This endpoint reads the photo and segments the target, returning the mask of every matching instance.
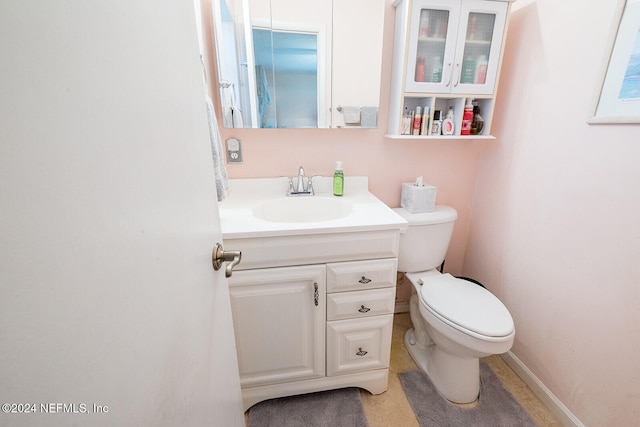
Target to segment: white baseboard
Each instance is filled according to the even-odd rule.
[[[510,351],[501,355],[504,360],[527,385],[531,388],[534,393],[543,403],[565,427],[586,427],[535,375]]]

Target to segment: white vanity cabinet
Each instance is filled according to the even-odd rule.
[[[453,107],[455,128],[454,137],[479,138],[490,136],[490,127],[500,68],[511,0],[395,0],[396,22],[388,137],[409,137],[403,134],[403,118],[420,108],[423,112],[428,108],[428,126],[419,134],[412,137],[452,138],[432,133],[432,126],[435,111],[440,111],[440,120],[444,120],[449,109]],[[465,104],[470,98],[479,109],[484,121],[483,129],[475,135],[461,136],[460,132]]]
[[[399,234],[398,229],[365,232],[286,236],[225,240],[226,247],[243,248],[243,260],[229,280],[229,286],[243,398],[245,409],[262,400],[303,393],[346,387],[361,387],[376,395],[387,390],[396,283]],[[281,257],[282,252],[274,248],[288,248],[290,256]]]

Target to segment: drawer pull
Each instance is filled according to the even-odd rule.
[[[368,352],[361,349],[363,348],[359,348],[359,351],[355,353],[357,354],[355,355],[361,356],[365,356]]]
[[[315,306],[318,306],[319,304],[319,297],[318,284],[316,283],[314,283],[314,302]]]
[[[369,279],[364,276],[362,276],[362,277],[359,281],[359,283],[363,284],[367,284],[371,282],[371,279]]]
[[[363,305],[361,305],[361,308],[357,310],[362,313],[366,313],[370,311],[370,308],[368,308]]]

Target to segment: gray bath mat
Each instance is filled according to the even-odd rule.
[[[412,407],[421,427],[458,427],[462,426],[485,427],[535,427],[536,425],[526,412],[503,386],[493,372],[485,363],[480,363],[480,391],[478,404],[472,408],[463,408],[451,403],[437,391],[426,374],[420,370],[416,370],[402,373],[399,376],[403,389]]]
[[[355,388],[340,389],[280,398],[260,402],[250,408],[248,427],[368,427],[368,425],[360,397],[359,389]]]

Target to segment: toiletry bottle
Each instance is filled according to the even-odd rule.
[[[423,109],[422,122],[421,126],[420,135],[427,135],[429,134],[430,126],[430,108],[426,105]]]
[[[467,97],[467,102],[464,109],[463,117],[460,132],[461,135],[471,135],[471,126],[473,119],[474,114],[473,109],[472,99]]]
[[[460,77],[460,83],[473,84],[476,76],[476,61],[472,57],[468,56],[463,60],[462,69]]]
[[[440,57],[435,57],[434,62],[434,64],[431,71],[431,82],[436,83],[441,83],[442,81],[442,58]]]
[[[421,12],[420,19],[420,37],[423,38],[427,38],[429,35],[429,14],[430,16],[429,10],[425,9],[424,8]]]
[[[441,118],[441,111],[439,110],[434,110],[434,115],[433,122],[431,130],[431,135],[435,136],[436,135],[441,135],[441,126],[442,122],[440,118]]]
[[[488,60],[485,55],[481,55],[478,59],[476,66],[475,79],[475,84],[485,84],[487,75],[488,64]]]
[[[419,135],[420,133],[422,117],[421,107],[417,105],[415,112],[414,118],[413,120],[412,135]]]
[[[453,107],[449,107],[446,118],[443,120],[442,125],[442,134],[445,135],[453,135],[455,131],[454,118],[454,114]]]
[[[474,116],[472,121],[471,130],[471,134],[473,135],[477,135],[481,134],[484,126],[484,121],[481,115],[480,114],[480,110],[479,106],[474,106]]]
[[[342,161],[337,161],[333,180],[333,192],[334,196],[343,196],[344,190],[344,177],[343,170]]]
[[[418,57],[417,59],[415,77],[415,81],[418,82],[424,82],[425,80],[425,59],[422,57]]]
[[[411,119],[411,113],[409,112],[407,107],[405,107],[405,110],[402,118],[401,129],[401,134],[404,135],[410,135],[411,133],[412,124]]]

